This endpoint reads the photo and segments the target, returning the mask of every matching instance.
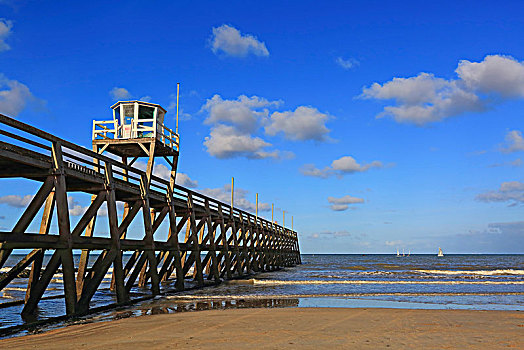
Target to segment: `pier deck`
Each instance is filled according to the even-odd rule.
[[[112,289],[119,304],[130,301],[130,291],[133,286],[148,286],[153,294],[159,293],[161,283],[172,284],[178,290],[184,290],[184,279],[193,278],[201,287],[206,279],[218,282],[222,280],[261,271],[268,271],[301,263],[297,233],[291,230],[209,197],[153,175],[148,177],[145,172],[0,114],[0,178],[24,178],[40,183],[40,187],[11,231],[0,232],[0,268],[4,265],[8,257],[19,249],[33,249],[13,267],[0,277],[0,291],[11,283],[22,271],[31,266],[31,270],[22,315],[33,314],[52,278],[61,269],[63,276],[65,305],[67,314],[72,315],[88,312],[90,302],[111,265],[113,269]],[[67,193],[79,192],[91,195],[91,204],[72,227]],[[95,228],[96,218],[102,215],[100,208],[104,203],[107,207],[104,214],[107,218],[107,234],[97,234]],[[126,237],[129,226],[140,217],[140,240]],[[165,240],[154,239],[165,220],[169,231]],[[28,233],[28,228],[41,212],[40,230]],[[79,266],[74,265],[73,250],[82,250]],[[55,206],[58,232],[50,232]],[[46,266],[42,266],[44,251],[53,254]],[[123,265],[122,254],[126,251],[133,252],[131,258]],[[124,212],[118,213],[117,202],[124,202]],[[101,253],[91,256],[95,263],[89,265],[90,254],[93,250]],[[178,237],[185,229],[185,239],[180,242]]]

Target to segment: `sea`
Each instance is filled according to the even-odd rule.
[[[162,285],[162,295],[147,299],[150,291],[136,287],[131,290],[131,297],[145,299],[129,306],[103,310],[78,319],[62,320],[56,317],[65,314],[61,273],[55,275],[35,317],[23,320],[19,313],[23,306],[12,302],[24,299],[28,273],[23,274],[0,292],[0,337],[40,332],[73,323],[95,322],[163,313],[191,312],[210,309],[272,307],[323,307],[378,308],[444,309],[504,310],[524,310],[524,255],[447,255],[438,258],[436,254],[426,255],[413,254],[398,257],[394,254],[349,254],[345,255],[303,254],[301,265],[269,272],[260,273],[202,288],[196,288],[189,278],[186,282],[187,291],[175,293],[173,284]],[[109,290],[111,275],[110,270],[92,301],[92,308],[115,303],[114,295]],[[15,256],[10,258],[0,273],[4,273],[23,256]]]

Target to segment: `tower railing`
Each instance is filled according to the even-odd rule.
[[[131,124],[125,125],[119,125],[115,120],[93,121],[92,136],[92,140],[111,140],[122,139],[155,138],[161,142],[167,147],[179,151],[179,135],[171,129],[166,126],[154,118],[152,119],[144,119],[134,120]],[[147,125],[148,123],[152,125]]]

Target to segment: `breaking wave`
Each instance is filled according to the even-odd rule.
[[[429,274],[454,275],[482,275],[486,276],[501,275],[524,275],[524,270],[506,269],[500,269],[496,270],[465,270],[467,271],[461,270],[414,270],[417,272]]]
[[[336,284],[361,285],[364,284],[385,284],[389,285],[394,284],[404,284],[411,285],[415,284],[430,285],[520,285],[524,285],[524,281],[408,281],[404,280],[396,281],[372,280],[264,280],[250,279],[241,284],[266,285],[272,286],[285,285],[313,285]]]

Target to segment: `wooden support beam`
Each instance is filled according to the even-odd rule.
[[[225,263],[226,279],[232,279],[231,268],[231,258],[229,250],[229,246],[227,238],[227,229],[224,220],[222,209],[222,206],[219,202],[218,207],[219,223],[220,227],[222,243],[222,253],[224,257]]]
[[[143,203],[142,200],[137,200],[133,205],[126,215],[123,218],[122,222],[118,228],[118,231],[121,239],[125,238],[126,231],[129,226],[142,207]]]
[[[53,176],[48,176],[44,182],[35,196],[34,196],[29,205],[22,215],[13,229],[13,232],[17,233],[21,233],[25,232],[27,228],[33,220],[36,215],[48,197],[50,193],[55,185],[54,178]]]
[[[80,219],[72,232],[72,236],[79,236],[85,230],[88,225],[95,217],[100,207],[106,199],[106,194],[104,190],[97,195],[92,197],[91,203],[89,207]]]
[[[40,249],[35,249],[21,260],[7,272],[0,276],[0,291],[5,287],[23,271],[24,271],[27,266],[32,263]]]
[[[111,239],[111,254],[107,254],[113,258],[109,262],[109,264],[113,263],[113,273],[118,303],[123,303],[129,300],[128,294],[125,288],[122,256],[120,244],[120,233],[118,225],[118,217],[112,168],[111,164],[106,163],[105,166],[106,186],[107,190],[106,196],[107,203],[109,228]],[[86,306],[88,307],[89,298]],[[101,278],[97,285],[101,282]]]
[[[192,241],[193,243],[193,250],[191,255],[194,255],[195,266],[196,274],[195,279],[200,287],[204,285],[202,266],[200,256],[200,248],[198,240],[196,223],[194,210],[193,209],[193,203],[192,194],[188,192],[187,203],[187,208],[189,215],[189,221]],[[186,266],[184,266],[184,270],[186,270]]]
[[[72,244],[70,227],[67,195],[66,186],[66,179],[64,171],[64,166],[62,152],[62,146],[60,140],[52,143],[52,158],[55,169],[55,174],[54,176],[58,226],[60,241],[67,244],[68,248],[56,250],[59,252],[62,265],[64,292],[65,296],[66,312],[70,315],[75,313],[77,298],[76,290],[75,271],[72,252]]]
[[[45,235],[49,234],[52,219],[55,205],[55,192],[51,191],[46,200],[42,217],[39,233]],[[43,263],[43,259],[45,250],[43,249],[38,249],[37,253],[35,253],[34,261],[32,265],[30,274],[28,280],[28,286],[26,292],[25,301],[31,293],[31,290],[38,280],[39,280]]]
[[[212,222],[211,213],[210,207],[208,199],[205,199],[206,219],[207,221],[208,233],[210,244],[210,250],[207,254],[211,256],[211,266],[210,271],[216,283],[220,281],[218,262],[216,254],[215,239],[215,230],[214,226]]]
[[[53,277],[60,265],[61,255],[58,251],[56,251],[52,256],[48,262],[44,271],[40,278],[35,284],[31,290],[30,294],[27,298],[23,309],[22,310],[22,315],[29,315],[33,314],[49,283]]]
[[[154,253],[154,242],[152,225],[151,218],[151,212],[149,204],[149,179],[143,174],[141,181],[142,204],[142,208],[145,234],[144,239],[144,243],[146,250],[144,253],[147,257],[149,268],[149,273],[151,277],[151,289],[153,294],[155,295],[160,293],[160,280],[158,274],[156,257]],[[154,144],[150,147],[154,152]]]

